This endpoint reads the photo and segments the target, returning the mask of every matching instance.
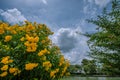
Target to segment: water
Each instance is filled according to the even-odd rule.
[[[67,77],[65,78],[59,80],[120,80],[120,77]]]

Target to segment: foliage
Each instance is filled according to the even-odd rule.
[[[66,77],[62,79],[59,80],[120,80],[120,77],[83,77],[77,76],[73,76],[71,77]]]
[[[120,1],[118,0],[113,0],[112,3],[112,9],[111,7],[110,11],[106,11],[108,10],[106,9],[103,10],[103,14],[98,16],[97,19],[93,20],[95,19],[88,20],[88,22],[90,22],[98,26],[97,30],[99,30],[95,33],[91,34],[86,34],[89,38],[88,43],[90,50],[90,56],[97,60],[98,61],[103,64],[103,70],[106,74],[111,75],[119,75],[120,73],[120,65],[119,67],[120,63]]]
[[[32,23],[27,21],[24,22],[26,23],[22,25],[14,24],[16,25],[11,25],[7,23],[3,22],[0,22],[0,79],[3,80],[39,80],[57,80],[57,79],[69,74],[67,71],[67,67],[69,66],[69,61],[65,59],[64,58],[64,57],[57,46],[53,45],[51,40],[50,40],[48,36],[53,34],[48,27],[44,24],[37,24],[36,22]]]
[[[84,72],[84,74],[90,74],[91,75],[96,74],[97,70],[96,72],[97,67],[95,61],[96,60],[93,60],[83,59],[81,63],[82,63],[81,66]]]
[[[81,73],[82,68],[81,65],[75,64],[77,65],[70,65],[68,68],[69,72],[74,74],[77,73]]]

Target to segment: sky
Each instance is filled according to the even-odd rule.
[[[109,7],[110,5],[111,0],[0,0],[0,20],[3,20],[12,24],[15,24],[20,22],[22,23],[26,20],[33,22],[37,22],[39,23],[46,24],[54,33],[54,35],[50,36],[51,39],[53,43],[54,43],[60,47],[61,51],[65,57],[66,59],[70,60],[71,64],[80,64],[81,60],[85,58],[90,58],[86,55],[88,55],[89,47],[88,49],[87,42],[88,38],[80,34],[88,32],[91,33],[91,32],[95,32],[97,26],[93,24],[87,22],[86,19],[96,18],[96,16],[101,14],[104,7]]]

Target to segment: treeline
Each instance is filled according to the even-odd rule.
[[[120,0],[112,0],[111,3],[111,7],[108,8],[110,9],[105,8],[104,7],[103,12],[100,16],[99,14],[95,19],[86,20],[90,23],[92,23],[96,25],[97,26],[96,31],[95,33],[89,34],[90,33],[83,34],[88,37],[89,40],[87,42],[90,50],[89,52],[89,56],[94,60],[90,60],[84,59],[83,60],[81,64],[82,65],[71,65],[69,70],[70,70],[71,74],[72,73],[79,71],[82,74],[86,74],[84,75],[91,74],[97,74],[111,76],[120,76]]]
[[[96,61],[95,60],[83,59],[81,63],[82,64],[70,65],[69,68],[70,69],[68,69],[71,74],[71,75],[75,75],[86,76],[119,76],[119,74],[117,75],[112,74],[114,75],[111,74],[108,74],[109,71],[105,70],[106,68],[106,67],[102,65],[104,64],[99,63]],[[109,70],[109,69],[108,68],[108,70]]]
[[[120,75],[120,0],[112,0],[111,6],[113,6],[108,8],[110,9],[105,8],[104,7],[103,12],[100,16],[99,14],[96,19],[92,19],[88,20],[87,21],[96,25],[97,26],[96,31],[97,29],[97,32],[92,34],[86,34],[87,37],[89,37],[88,44],[90,50],[89,54],[93,59],[97,61],[97,63],[100,63],[102,67],[102,72],[106,73],[105,74],[113,76],[114,75]]]

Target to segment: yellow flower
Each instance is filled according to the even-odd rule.
[[[0,28],[0,34],[3,34],[5,32],[3,28],[1,26]]]
[[[32,52],[32,51],[31,47],[27,47],[26,51],[28,52]]]
[[[12,38],[12,36],[8,35],[6,37],[5,35],[5,40],[3,41],[7,42],[11,40]]]
[[[34,38],[36,35],[37,37],[37,33],[33,33]]]
[[[24,41],[25,39],[23,36],[20,40],[20,41]]]
[[[27,39],[30,37],[27,33],[25,36],[26,36],[26,40]]]
[[[64,61],[65,60],[63,54],[60,58],[60,61]]]
[[[61,62],[59,62],[59,66],[60,66],[64,63]]]
[[[32,50],[33,52],[37,50],[37,46],[32,46]]]
[[[18,74],[17,70],[13,75],[14,75],[14,76]]]
[[[7,56],[2,58],[1,63],[5,64],[12,63],[13,61],[12,59],[10,59],[10,56]],[[10,60],[9,59],[10,59]]]
[[[40,51],[38,54],[38,56],[41,56],[45,54]]]
[[[65,60],[63,54],[60,58],[59,66],[61,66],[64,62]]]
[[[28,30],[35,30],[35,27],[31,25],[26,26],[30,29]]]
[[[39,37],[37,35],[34,39],[34,42],[38,43],[37,42],[39,41]]]
[[[41,29],[44,27],[42,25],[38,25],[38,28]]]
[[[18,70],[18,73],[22,72],[20,71],[22,70]]]
[[[33,47],[37,47],[37,44],[35,43],[31,43],[30,46]]]
[[[49,62],[51,61],[45,61],[47,62],[43,62],[43,67],[47,66],[51,67],[53,65]]]
[[[42,56],[41,59],[42,60],[46,60],[46,56]]]
[[[50,72],[50,77],[55,78],[55,75],[58,71],[59,73],[59,68],[56,69]]]
[[[51,71],[50,73],[50,77],[56,78],[55,77],[55,75],[56,71]]]
[[[8,24],[7,23],[3,23],[4,30],[5,29],[9,28],[8,27]]]
[[[38,48],[34,46],[31,46],[27,47],[26,51],[29,52],[35,52],[37,49]]]
[[[67,67],[71,65],[70,64],[68,60],[66,60],[66,65]]]
[[[34,37],[31,37],[27,34],[26,33],[26,38],[29,42],[36,43],[39,41],[39,37],[38,36]],[[34,32],[34,34],[35,34],[35,33]]]
[[[42,49],[43,53],[47,53],[47,49],[45,48],[43,51]]]
[[[46,48],[45,49],[40,51],[38,54],[38,56],[41,56],[48,52]]]
[[[8,62],[8,63],[12,63],[13,61],[11,58]]]
[[[29,64],[25,64],[25,70],[31,70],[39,65],[37,64],[39,63],[27,63]]]
[[[65,66],[63,71],[65,72],[67,69],[67,67]]]
[[[17,71],[17,68],[10,68],[9,71],[11,73],[13,73]]]
[[[30,46],[30,42],[28,41],[27,41],[23,44],[26,46]]]
[[[15,76],[16,75],[21,72],[18,68],[11,68],[10,67],[9,72]]]
[[[14,34],[18,33],[14,30],[11,30],[12,35],[13,34]]]
[[[47,41],[44,40],[42,40],[41,43],[43,44]]]
[[[67,69],[66,65],[63,69],[62,73],[63,75],[66,71]]]
[[[45,61],[47,62],[43,62],[43,68],[44,66],[46,71],[53,66],[52,65],[50,62],[51,61]]]
[[[23,27],[19,27],[18,30],[21,31],[23,30]]]
[[[28,41],[30,42],[34,42],[34,37],[28,37]]]
[[[51,52],[47,51],[48,54],[51,54],[49,53]]]
[[[8,69],[8,65],[4,65],[1,69],[3,71],[7,70]]]
[[[59,68],[58,68],[55,70],[57,74],[58,71],[59,73]]]
[[[3,57],[1,61],[1,63],[6,64],[8,64],[9,63],[8,58],[9,60],[10,56],[5,56],[7,57]]]
[[[4,72],[0,74],[1,77],[5,77],[7,74],[7,72]]]
[[[46,66],[45,69],[47,72],[49,69],[49,67]]]

